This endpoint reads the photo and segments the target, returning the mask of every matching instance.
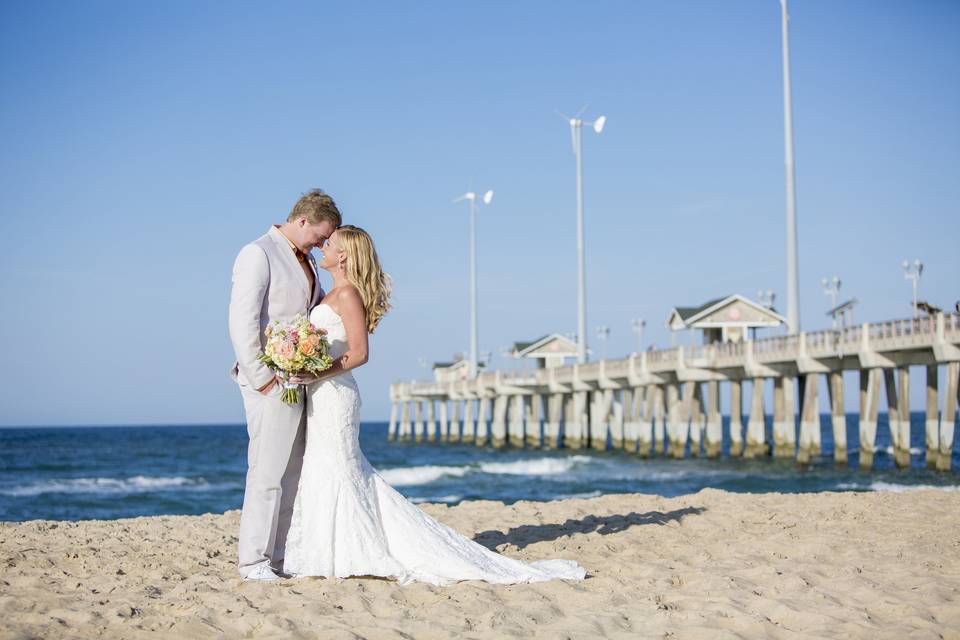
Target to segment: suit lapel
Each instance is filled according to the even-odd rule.
[[[313,296],[310,304],[311,308],[316,305],[322,300],[324,293],[319,280],[319,270],[312,254],[307,254],[309,264],[314,274],[314,285]]]
[[[299,284],[305,301],[310,305],[311,298],[310,291],[310,284],[304,271],[285,238],[276,227],[271,227],[271,234],[278,247],[278,251],[291,268],[297,275],[293,276]]]

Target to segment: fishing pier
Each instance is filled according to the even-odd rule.
[[[924,372],[926,466],[944,471],[950,470],[960,373],[960,314],[939,313],[925,317],[864,324],[814,332],[643,351],[627,357],[580,364],[550,366],[546,357],[533,372],[488,371],[471,378],[393,384],[390,388],[392,407],[387,438],[398,441],[457,442],[496,447],[623,449],[645,457],[657,454],[680,458],[691,456],[720,457],[722,448],[721,393],[729,396],[729,451],[731,456],[793,458],[802,464],[821,454],[820,404],[830,407],[835,462],[846,465],[848,450],[845,393],[859,394],[859,466],[872,469],[883,388],[896,466],[910,466],[910,374]],[[766,439],[764,389],[772,385],[773,410],[772,443]],[[845,390],[843,371],[859,371],[859,387]],[[827,397],[820,400],[820,376],[826,380]],[[939,385],[939,368],[943,367],[945,384]]]

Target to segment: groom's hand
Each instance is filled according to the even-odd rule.
[[[261,395],[267,395],[277,383],[277,378],[275,377],[262,387],[257,390]]]

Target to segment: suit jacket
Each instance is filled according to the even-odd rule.
[[[248,385],[257,389],[268,383],[275,374],[258,360],[265,345],[264,329],[275,319],[285,323],[297,315],[308,313],[324,296],[313,257],[308,254],[308,262],[314,273],[314,293],[310,295],[310,284],[304,271],[284,236],[274,226],[267,233],[242,248],[234,263],[229,310],[229,331],[236,358],[232,374],[240,385]]]

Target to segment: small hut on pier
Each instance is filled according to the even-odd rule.
[[[750,332],[759,328],[770,327],[780,327],[786,320],[773,309],[752,301],[739,294],[735,294],[709,301],[697,307],[674,307],[667,320],[667,327],[674,332],[682,330],[701,330],[704,345],[722,342],[738,342],[753,338]]]
[[[538,368],[551,368],[562,367],[568,358],[577,358],[577,343],[569,338],[558,333],[553,333],[541,337],[533,341],[514,343],[511,354],[515,359],[528,359],[535,360]]]
[[[468,379],[469,375],[469,361],[464,357],[457,355],[452,362],[438,362],[433,364],[434,379],[438,383],[444,383],[448,382]],[[483,363],[478,363],[478,371],[482,370],[486,365]]]

